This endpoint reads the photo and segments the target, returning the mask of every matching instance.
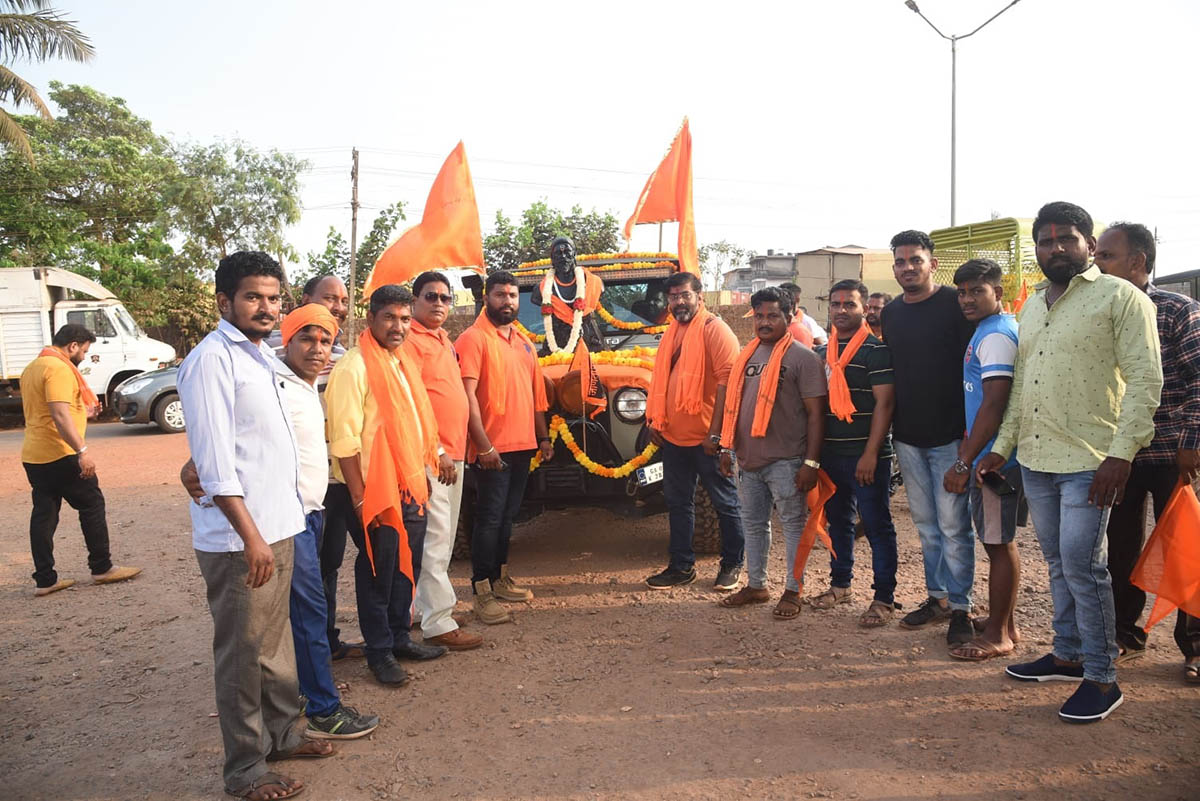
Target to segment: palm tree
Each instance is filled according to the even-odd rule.
[[[47,8],[49,0],[0,0],[0,102],[9,102],[16,107],[24,105],[33,106],[44,119],[53,119],[50,111],[34,87],[10,69],[10,65],[22,59],[39,62],[54,58],[64,58],[79,62],[89,61],[95,52],[90,41],[76,26],[75,21],[64,18],[60,12]],[[0,107],[0,142],[23,154],[32,167],[34,161],[33,152],[27,136],[12,116]]]

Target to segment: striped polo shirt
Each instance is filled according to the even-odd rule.
[[[890,350],[882,341],[873,335],[868,335],[845,369],[847,382],[855,409],[851,422],[847,423],[827,411],[823,455],[840,456],[861,456],[869,438],[875,403],[872,386],[894,384]],[[890,457],[893,453],[890,432],[879,452],[880,459]],[[839,339],[839,350],[847,345],[851,336],[843,337],[838,333]],[[823,345],[815,350],[825,360],[827,348]]]

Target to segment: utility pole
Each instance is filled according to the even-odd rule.
[[[352,194],[351,207],[352,213],[350,243],[350,285],[348,289],[349,303],[348,316],[352,323],[356,316],[356,280],[357,214],[359,206],[358,198],[359,152],[355,146],[352,150],[352,167],[351,171],[352,187]]]

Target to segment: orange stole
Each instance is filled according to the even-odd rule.
[[[584,305],[582,312],[584,316],[593,313],[599,304],[604,287],[602,280],[584,269],[585,282]],[[565,302],[552,292],[550,300],[552,312],[557,319],[569,325],[573,323],[574,307]],[[547,299],[543,297],[542,302],[544,308]]]
[[[803,574],[814,543],[818,538],[830,553],[836,555],[827,530],[827,519],[825,511],[825,503],[832,498],[836,491],[836,486],[824,470],[818,470],[818,484],[807,495],[809,515],[796,550],[793,569],[793,575],[800,587],[800,592],[803,593]]]

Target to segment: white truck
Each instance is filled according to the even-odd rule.
[[[0,402],[8,406],[19,400],[19,379],[23,369],[52,341],[53,333],[66,324],[81,324],[97,336],[79,369],[95,393],[107,406],[111,405],[112,391],[118,384],[137,374],[169,365],[175,360],[175,351],[170,345],[148,337],[113,293],[98,283],[76,273],[58,268],[0,268]]]

